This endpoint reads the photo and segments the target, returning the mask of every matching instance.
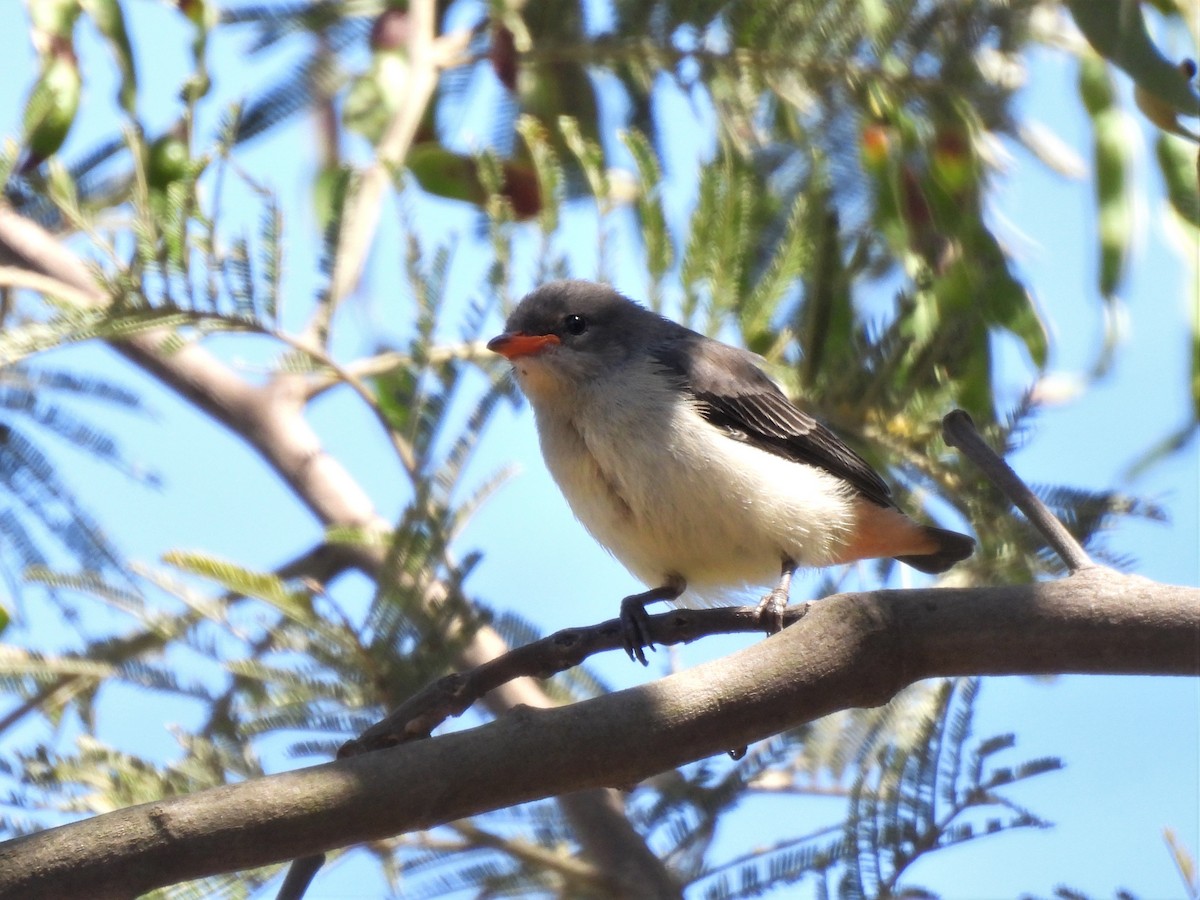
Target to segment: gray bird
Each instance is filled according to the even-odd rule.
[[[823,425],[791,403],[749,352],[708,338],[645,309],[607,286],[581,280],[548,283],[523,298],[488,348],[510,360],[516,380],[531,403],[545,462],[577,518],[648,590],[622,600],[621,621],[628,655],[644,663],[649,640],[646,604],[688,596],[711,603],[752,585],[777,584],[760,602],[760,617],[767,632],[779,631],[795,569],[893,557],[927,574],[941,572],[973,553],[974,541],[965,535],[916,523],[895,506],[889,487],[863,459]]]

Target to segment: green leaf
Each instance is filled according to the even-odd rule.
[[[1159,134],[1155,144],[1155,153],[1167,192],[1168,201],[1177,214],[1194,229],[1200,229],[1200,152],[1196,147],[1168,134]]]
[[[781,234],[776,242],[769,260],[747,295],[740,296],[737,306],[738,319],[747,347],[762,354],[775,339],[772,321],[780,303],[805,270],[811,256],[809,241],[811,234],[807,228],[808,210],[805,194],[797,195]],[[836,234],[831,238],[836,245]]]
[[[658,157],[646,136],[639,130],[620,131],[618,136],[633,157],[640,181],[636,204],[645,256],[644,261],[650,279],[650,290],[648,300],[651,307],[657,310],[661,307],[662,281],[675,264],[676,248],[666,224],[661,186],[662,172]]]
[[[27,171],[35,167],[58,151],[64,142],[77,114],[82,85],[81,76],[73,50],[67,45],[63,45],[44,58],[42,71],[28,98],[23,115],[24,141],[29,155],[24,167]]]
[[[29,13],[34,30],[48,36],[69,39],[81,10],[80,0],[36,0],[28,5]]]
[[[982,229],[965,242],[966,257],[971,261],[961,263],[963,270],[972,269],[973,275],[969,289],[975,292],[986,322],[989,326],[1002,328],[1010,332],[1022,342],[1032,361],[1041,370],[1048,363],[1049,341],[1045,326],[1027,289],[1012,273],[1003,250],[992,233]]]
[[[425,192],[449,199],[467,202],[483,209],[494,194],[507,199],[516,218],[521,221],[537,214],[542,210],[540,179],[534,164],[521,160],[498,160],[493,157],[478,158],[454,152],[436,143],[426,142],[412,147],[406,159],[407,168]],[[490,176],[482,170],[481,163],[491,167]]]
[[[1129,186],[1134,150],[1132,135],[1128,120],[1115,101],[1115,91],[1108,68],[1099,57],[1085,56],[1080,63],[1080,92],[1091,119],[1093,134],[1094,183],[1098,210],[1098,231],[1100,258],[1099,289],[1104,299],[1113,299],[1123,278],[1133,234],[1134,218]]]
[[[707,312],[707,322],[700,325],[701,330],[714,331],[729,312],[736,312],[751,290],[750,282],[765,228],[778,206],[778,200],[770,195],[759,173],[746,160],[729,153],[704,167],[700,177],[699,197],[689,223],[689,233],[680,271],[680,280],[685,293],[683,311],[685,319],[692,319],[699,310]]]
[[[523,140],[536,174],[538,194],[540,200],[539,224],[544,234],[549,235],[557,230],[559,222],[559,212],[565,179],[561,161],[555,152],[546,127],[533,116],[523,115],[518,120],[517,129]]]
[[[855,337],[857,320],[854,308],[851,287],[852,274],[846,264],[840,221],[835,207],[823,204],[812,209],[806,217],[806,226],[813,257],[805,277],[805,301],[798,313],[798,331],[803,332],[802,345],[804,349],[803,369],[806,382],[812,384],[823,374],[844,379],[851,372],[862,368],[863,363]]]
[[[571,138],[559,126],[560,117],[569,117],[575,120],[581,137],[596,147],[601,148],[600,118],[594,86],[583,63],[571,61],[523,62],[518,71],[517,90],[521,111],[536,118],[547,128],[549,137],[556,153],[560,158],[569,159],[571,155]],[[598,164],[603,168],[603,153]]]
[[[391,530],[372,526],[344,525],[328,526],[325,530],[325,539],[328,543],[360,548],[369,548],[374,549],[385,548],[390,545],[393,535]]]
[[[373,144],[378,143],[397,112],[406,101],[406,93],[409,83],[409,66],[405,53],[382,51],[374,54],[369,69],[354,80],[343,104],[343,121],[347,128],[364,136]]]
[[[586,127],[590,124],[582,121],[575,116],[563,115],[557,121],[557,133],[560,135],[566,149],[580,165],[594,197],[602,204],[608,198],[608,184],[604,170],[604,153],[598,139],[593,137],[594,128]]]
[[[172,184],[186,177],[191,169],[190,151],[181,129],[172,129],[154,140],[148,148],[146,160],[146,177],[149,187],[155,190],[164,191]]]
[[[314,619],[311,595],[306,591],[289,589],[283,579],[271,573],[259,572],[244,568],[230,561],[202,553],[175,550],[164,553],[162,558],[163,562],[176,568],[217,582],[232,593],[265,601],[292,619],[302,624],[311,623]]]
[[[1068,0],[1067,5],[1080,29],[1097,52],[1127,72],[1139,86],[1179,113],[1190,116],[1200,115],[1200,95],[1191,84],[1187,75],[1161,54],[1150,39],[1138,0]]]

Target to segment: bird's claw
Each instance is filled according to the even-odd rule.
[[[632,661],[640,662],[644,666],[648,666],[648,661],[644,651],[647,648],[653,650],[654,646],[649,634],[649,617],[639,596],[624,598],[621,605],[620,620],[624,648]]]
[[[789,599],[787,591],[776,588],[762,598],[758,606],[758,616],[760,625],[767,634],[771,635],[779,632],[783,629],[784,613],[787,607]]]

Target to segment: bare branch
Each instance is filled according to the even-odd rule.
[[[325,854],[321,853],[303,857],[293,860],[277,895],[275,900],[301,900],[313,880],[325,863]]]
[[[595,653],[624,648],[620,620],[613,619],[591,626],[564,629],[549,636],[514,649],[469,671],[451,674],[436,681],[391,712],[387,717],[343,745],[338,754],[341,758],[381,749],[411,740],[427,737],[448,718],[459,715],[498,686],[520,677],[546,678],[578,665]],[[654,644],[667,645],[690,642],[711,635],[762,631],[762,625],[757,606],[704,609],[679,609],[648,617],[648,633]],[[808,604],[785,609],[784,624],[791,625],[805,615]]]
[[[482,846],[494,849],[532,867],[559,873],[570,884],[576,886],[569,893],[583,895],[596,891],[596,887],[603,887],[611,893],[619,888],[619,884],[611,884],[611,880],[601,868],[543,847],[529,841],[495,834],[482,829],[469,820],[452,823],[451,828],[463,836],[471,846]]]
[[[983,441],[969,415],[964,410],[954,410],[943,418],[943,433],[948,445],[961,450],[1009,500],[1013,502],[1041,534],[1073,574],[1095,565],[1086,552],[1070,533],[1020,478],[1010,466]]]
[[[376,229],[385,190],[396,167],[403,163],[428,105],[434,94],[442,68],[455,64],[470,40],[470,30],[463,30],[440,37],[436,35],[437,19],[436,4],[431,0],[415,0],[409,4],[409,77],[405,102],[391,122],[376,147],[376,158],[354,189],[345,211],[345,225],[327,300],[317,310],[305,336],[311,338],[323,332],[337,306],[358,284]]]
[[[73,305],[86,308],[95,305],[94,295],[51,277],[19,267],[0,265],[0,286],[22,288],[31,290],[67,301]]]
[[[341,369],[346,375],[359,379],[369,378],[390,373],[413,365],[414,361],[409,355],[389,351],[349,362]],[[480,362],[484,360],[495,359],[495,355],[486,349],[486,341],[479,340],[458,342],[434,346],[429,349],[424,359],[429,365],[438,365],[455,360]],[[308,397],[312,399],[346,379],[340,372],[331,369],[327,372],[314,373],[308,381]]]

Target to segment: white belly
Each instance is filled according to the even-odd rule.
[[[647,586],[661,586],[669,576],[681,576],[697,599],[716,599],[749,585],[772,584],[778,579],[784,557],[804,566],[828,565],[852,522],[851,491],[843,481],[817,467],[795,463],[733,439],[706,422],[692,406],[666,390],[658,396],[641,396],[655,411],[651,418],[641,412],[635,422],[626,410],[607,408],[578,417],[539,415],[539,432],[547,464],[574,512],[590,533]]]

